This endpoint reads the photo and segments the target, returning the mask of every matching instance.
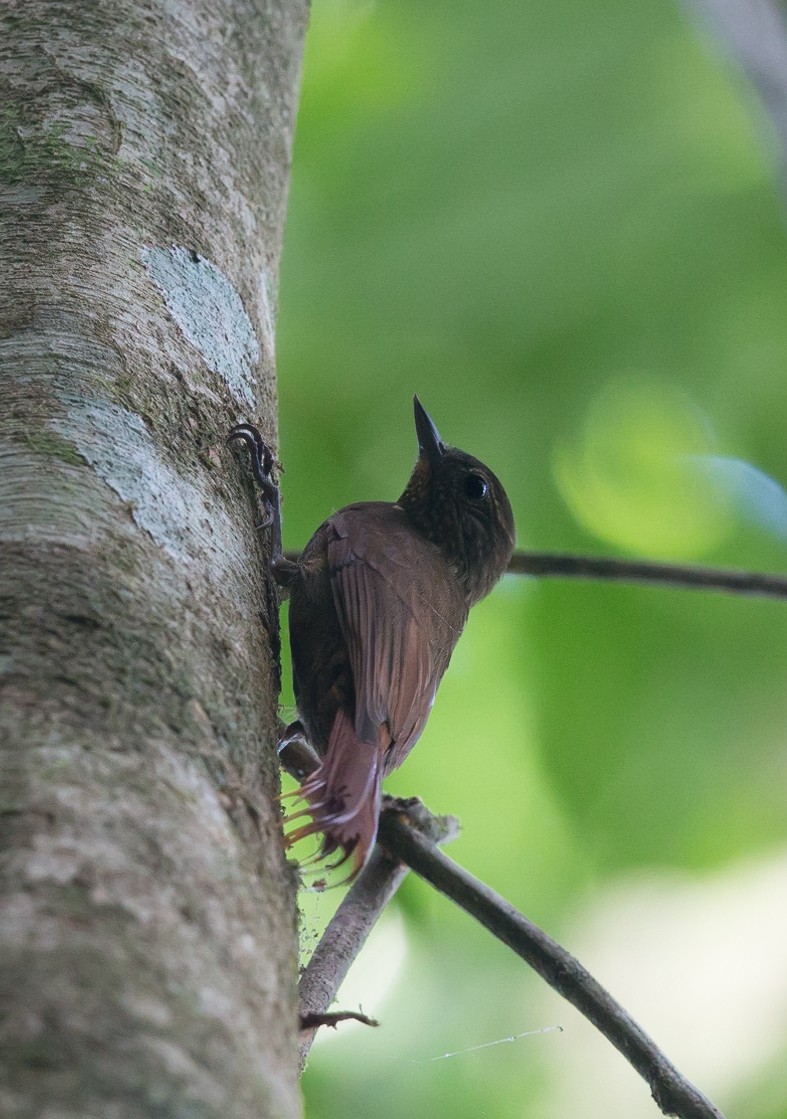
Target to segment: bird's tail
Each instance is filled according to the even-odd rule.
[[[344,854],[330,869],[340,866],[352,856],[353,868],[347,881],[354,879],[368,860],[376,838],[380,808],[383,769],[381,749],[378,745],[361,741],[356,734],[353,722],[347,712],[340,708],[335,717],[326,753],[320,765],[301,786],[298,792],[299,797],[307,802],[308,807],[289,818],[294,819],[303,815],[310,815],[312,821],[288,833],[287,847],[307,836],[322,832],[324,837],[318,858],[323,858],[340,849]]]

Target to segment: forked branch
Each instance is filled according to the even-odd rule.
[[[303,974],[300,988],[302,1017],[326,1012],[342,981],[388,901],[395,894],[409,867],[482,924],[528,963],[555,990],[578,1009],[619,1050],[650,1087],[653,1098],[664,1114],[682,1119],[724,1119],[721,1111],[678,1071],[652,1039],[575,958],[494,891],[444,855],[436,845],[457,835],[458,822],[451,817],[433,817],[418,799],[403,800],[388,797],[380,818],[379,843],[369,864],[355,882],[325,932]],[[303,1064],[316,1031],[306,1032],[300,1047]]]

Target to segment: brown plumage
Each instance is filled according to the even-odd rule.
[[[289,819],[310,815],[311,821],[288,834],[289,845],[310,834],[323,833],[320,857],[341,850],[338,866],[352,856],[354,878],[370,856],[377,832],[383,775],[401,764],[423,731],[440,681],[472,606],[489,592],[507,567],[515,541],[511,507],[500,481],[482,462],[445,444],[416,396],[413,407],[420,454],[406,488],[396,503],[360,503],[341,509],[319,527],[295,563],[282,556],[278,490],[272,479],[273,456],[254,426],[242,423],[231,430],[227,440],[242,439],[250,449],[253,473],[262,488],[268,516],[262,527],[273,527],[272,569],[277,582],[291,590],[290,631],[295,693],[301,725],[320,763],[297,790],[307,807]]]
[[[360,503],[341,509],[320,526],[295,564],[281,559],[273,563],[278,580],[290,588],[290,630],[295,694],[300,718],[309,741],[323,761],[299,789],[311,820],[288,835],[289,844],[309,834],[323,833],[322,857],[341,849],[339,864],[352,857],[354,878],[368,858],[376,837],[383,775],[401,764],[424,729],[438,686],[472,606],[489,591],[506,569],[515,542],[511,507],[501,483],[485,464],[457,449],[446,446],[416,396],[414,404],[420,456],[406,488],[397,503]]]

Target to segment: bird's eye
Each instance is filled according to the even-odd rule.
[[[481,475],[477,473],[469,473],[464,480],[464,492],[466,497],[471,500],[476,501],[482,500],[487,496],[488,490],[488,484],[485,478]]]

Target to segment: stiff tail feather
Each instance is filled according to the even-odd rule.
[[[289,817],[287,822],[306,815],[311,816],[311,821],[290,832],[286,838],[288,847],[311,834],[324,833],[318,858],[323,859],[341,848],[343,855],[330,869],[340,866],[352,856],[353,868],[347,881],[354,879],[368,860],[376,838],[380,807],[382,774],[381,753],[378,745],[358,740],[350,715],[339,708],[334,721],[326,753],[320,765],[299,788],[298,796],[307,802],[307,807]]]

